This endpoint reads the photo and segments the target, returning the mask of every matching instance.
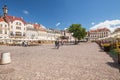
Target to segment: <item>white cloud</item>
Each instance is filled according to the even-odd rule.
[[[102,22],[91,27],[90,30],[93,30],[101,28],[106,28],[110,29],[111,33],[112,32],[117,28],[120,28],[120,20],[107,20],[103,22]]]
[[[65,30],[69,28],[64,28],[64,30]]]
[[[23,10],[23,13],[27,15],[28,14],[30,13],[26,10]]]
[[[45,29],[47,28],[41,24],[41,27]]]
[[[95,23],[96,22],[92,22],[91,25],[94,25]]]
[[[56,25],[56,27],[60,25],[62,23],[58,22]]]

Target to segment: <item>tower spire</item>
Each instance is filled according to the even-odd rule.
[[[3,5],[5,6],[1,9],[3,9],[4,17],[8,14],[8,10],[7,5]]]

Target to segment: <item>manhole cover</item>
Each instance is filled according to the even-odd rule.
[[[11,68],[8,68],[0,70],[0,74],[6,74],[11,73],[15,71],[15,69]]]

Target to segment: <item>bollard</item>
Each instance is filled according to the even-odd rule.
[[[11,63],[11,57],[9,52],[5,53],[2,53],[1,55],[1,59],[0,64],[6,64]]]

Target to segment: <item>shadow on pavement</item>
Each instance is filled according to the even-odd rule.
[[[104,52],[104,50],[100,49],[99,52]]]
[[[120,64],[118,62],[118,56],[111,53],[113,52],[106,52],[106,54],[107,54],[112,58],[114,62],[107,62],[106,64],[113,68],[115,68],[119,70],[120,73]],[[99,52],[105,52],[103,48],[100,46],[99,47]]]
[[[112,58],[114,62],[109,62],[105,63],[112,67],[115,68],[117,68],[119,71],[120,73],[120,64],[118,62],[118,57],[117,56],[112,54],[111,52],[107,52],[108,55]]]
[[[120,73],[120,64],[118,62],[118,56],[113,54],[110,52],[106,52],[106,55],[107,54],[111,57],[114,62],[107,62],[106,64],[113,68],[117,68],[119,71]],[[105,52],[101,47],[99,50],[99,52]]]
[[[56,48],[50,48],[53,49],[58,49]]]
[[[106,64],[114,68],[117,68],[119,71],[120,73],[120,65],[116,62],[107,62]]]

